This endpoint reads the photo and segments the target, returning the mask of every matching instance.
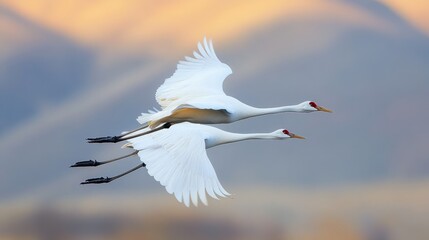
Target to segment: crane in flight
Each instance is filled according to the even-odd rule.
[[[252,139],[276,139],[281,140],[293,138],[304,139],[303,137],[292,133],[285,129],[281,129],[268,133],[254,133],[244,134],[227,132],[211,126],[186,122],[172,125],[169,129],[162,129],[147,135],[139,135],[148,129],[140,130],[134,133],[137,137],[130,138],[124,147],[133,148],[135,151],[125,156],[102,162],[98,162],[93,160],[78,162],[71,167],[77,167],[96,166],[126,158],[137,154],[143,162],[131,170],[113,177],[105,177],[88,179],[80,184],[90,184],[107,183],[143,167],[147,168],[149,175],[153,176],[161,185],[165,187],[168,193],[173,194],[179,202],[182,202],[189,207],[191,201],[197,207],[199,199],[203,204],[207,205],[206,193],[213,198],[224,197],[230,194],[223,188],[218,179],[215,171],[207,155],[206,149],[223,144]]]
[[[312,101],[305,101],[295,105],[267,108],[259,108],[247,105],[232,97],[225,94],[223,90],[223,83],[226,77],[232,73],[231,68],[226,64],[221,62],[216,55],[212,41],[204,38],[203,43],[198,43],[198,48],[199,52],[193,51],[194,58],[185,56],[185,61],[179,61],[177,68],[173,75],[164,82],[156,91],[156,99],[161,107],[161,111],[149,111],[140,115],[137,120],[141,125],[141,127],[123,134],[115,136],[100,137],[87,139],[89,143],[118,142],[126,140],[138,136],[132,134],[145,128],[149,128],[149,131],[140,132],[141,135],[152,133],[165,128],[169,128],[173,124],[185,122],[208,124],[229,123],[256,116],[285,112],[297,112],[306,113],[319,111],[326,112],[332,111],[319,105]]]

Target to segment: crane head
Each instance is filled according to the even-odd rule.
[[[288,131],[289,130],[284,129],[280,129],[273,132],[273,133],[277,138],[282,139],[292,138],[305,139],[304,137],[297,135]]]
[[[303,112],[310,112],[319,111],[332,113],[332,110],[325,108],[317,104],[313,101],[306,101],[300,104],[299,105]]]

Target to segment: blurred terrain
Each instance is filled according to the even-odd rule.
[[[357,239],[426,239],[429,234],[428,181],[419,183],[397,184],[390,183],[379,184],[369,187],[336,188],[315,190],[277,189],[259,187],[257,191],[250,187],[239,190],[231,199],[211,200],[208,207],[187,208],[173,199],[158,195],[149,196],[139,193],[125,193],[116,196],[106,195],[96,195],[84,198],[73,198],[62,201],[43,202],[35,201],[29,202],[24,200],[1,206],[0,239],[294,239],[298,240],[311,239],[350,240]]]
[[[429,117],[426,105],[429,101],[429,3],[423,0],[409,1],[393,0],[373,1],[325,0],[297,1],[114,1],[61,0],[13,1],[2,0],[0,4],[0,186],[0,239],[138,239],[220,239],[428,239],[429,152],[426,127]],[[288,105],[310,100],[334,110],[334,114],[281,114],[250,119],[217,127],[234,132],[266,132],[283,127],[306,137],[306,141],[252,141],[222,146],[208,151],[222,185],[235,197],[210,202],[208,207],[185,209],[143,170],[106,185],[80,186],[81,181],[90,177],[111,176],[137,165],[138,158],[102,167],[86,169],[69,169],[73,162],[90,159],[104,160],[127,153],[119,144],[91,145],[84,138],[114,134],[137,127],[135,119],[140,113],[157,106],[154,96],[157,87],[174,72],[177,61],[192,53],[204,36],[212,38],[218,57],[233,69],[224,86],[226,93],[254,106],[263,107]]]

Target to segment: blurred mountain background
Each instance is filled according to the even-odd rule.
[[[73,1],[62,0],[12,1],[0,1],[0,227],[0,236],[5,239],[163,239],[337,239],[406,239],[427,239],[429,204],[429,146],[425,131],[429,118],[427,110],[429,82],[429,2],[423,0],[343,1],[338,0],[282,1]],[[109,184],[83,187],[78,183],[90,177],[113,176],[138,164],[138,159],[91,169],[69,169],[70,165],[77,161],[92,159],[102,160],[128,153],[117,144],[88,145],[84,138],[116,134],[137,127],[135,119],[140,113],[157,106],[154,96],[157,87],[174,72],[177,61],[192,53],[204,36],[212,39],[219,58],[233,69],[224,86],[226,93],[254,106],[263,107],[288,105],[310,100],[334,110],[334,114],[280,114],[250,119],[218,127],[233,132],[264,132],[285,128],[306,137],[306,141],[252,141],[226,145],[209,150],[209,156],[224,187],[233,194],[233,199],[211,200],[208,206],[188,209],[180,204],[143,170]]]

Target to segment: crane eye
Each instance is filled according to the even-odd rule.
[[[287,135],[289,135],[290,134],[288,130],[284,129],[282,132]]]
[[[314,102],[310,102],[309,105],[314,108],[318,107],[316,106],[318,105]]]

